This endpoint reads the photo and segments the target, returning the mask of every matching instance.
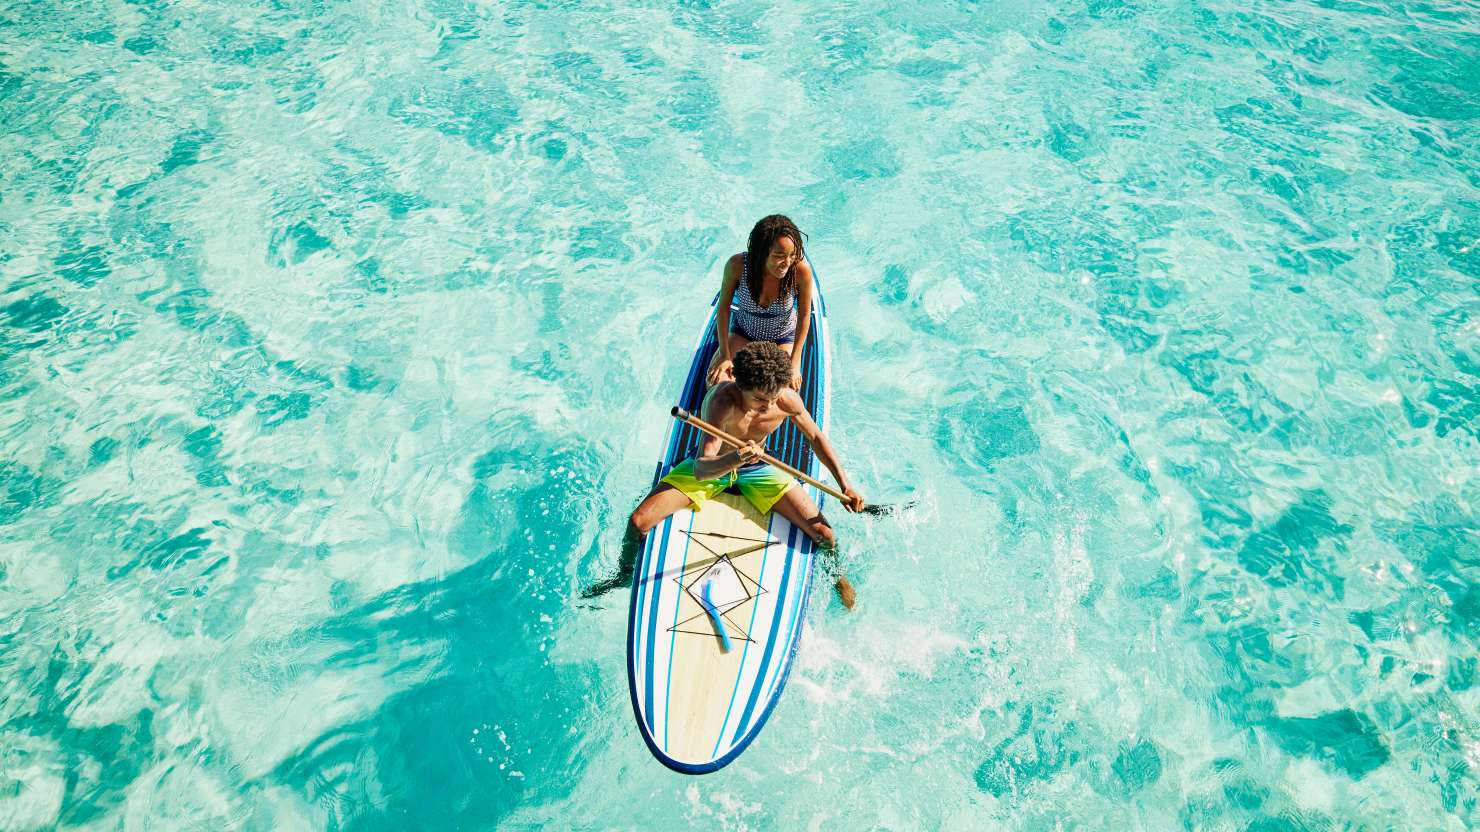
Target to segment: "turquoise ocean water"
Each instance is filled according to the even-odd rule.
[[[1480,322],[1480,6],[1473,2],[1124,2],[899,4],[330,2],[12,2],[0,16],[0,829],[485,829],[489,828],[1459,830],[1480,826]],[[834,334],[833,435],[868,496],[920,501],[907,517],[837,520],[861,601],[852,615],[819,591],[786,694],[756,745],[719,775],[686,779],[651,760],[630,717],[625,675],[626,592],[582,607],[578,590],[613,570],[624,517],[649,484],[671,405],[723,262],[758,217],[779,210],[798,220],[826,289]]]

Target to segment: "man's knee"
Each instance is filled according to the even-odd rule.
[[[641,535],[645,535],[652,527],[656,523],[652,517],[652,512],[647,510],[642,506],[639,507],[633,511],[629,517],[629,523],[631,528]]]

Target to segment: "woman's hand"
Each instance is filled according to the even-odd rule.
[[[862,511],[866,506],[864,497],[855,490],[850,483],[842,487],[843,492],[849,499],[842,504],[848,511],[856,513]]]
[[[791,369],[791,379],[789,383],[790,388],[799,392],[802,381],[802,375],[799,367],[794,365]]]
[[[732,377],[731,366],[732,368],[732,361],[728,359],[722,359],[712,364],[707,377],[707,381],[710,386],[714,385],[725,379]]]

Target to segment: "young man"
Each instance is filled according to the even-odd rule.
[[[843,506],[851,512],[861,511],[866,503],[843,472],[830,443],[808,413],[799,394],[789,387],[793,371],[789,355],[774,343],[758,341],[746,344],[733,359],[734,380],[722,382],[711,389],[704,401],[701,418],[748,444],[739,449],[726,449],[720,440],[705,434],[697,457],[677,464],[631,514],[619,575],[584,593],[589,597],[630,581],[639,540],[666,517],[692,504],[695,508],[733,485],[761,512],[776,511],[810,536],[831,560],[836,558],[834,532],[822,513],[791,476],[758,459],[767,437],[790,417],[849,500]],[[835,583],[841,602],[851,610],[856,593],[845,576],[838,572]]]

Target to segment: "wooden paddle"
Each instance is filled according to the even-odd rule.
[[[674,406],[671,411],[672,416],[738,449],[747,443],[710,424],[680,407]],[[819,489],[844,503],[849,502],[849,498],[841,491],[779,460],[765,452],[761,452],[758,458]],[[861,512],[877,516],[897,513],[901,507],[877,505],[866,505]],[[908,508],[914,504],[912,500],[902,508]]]

